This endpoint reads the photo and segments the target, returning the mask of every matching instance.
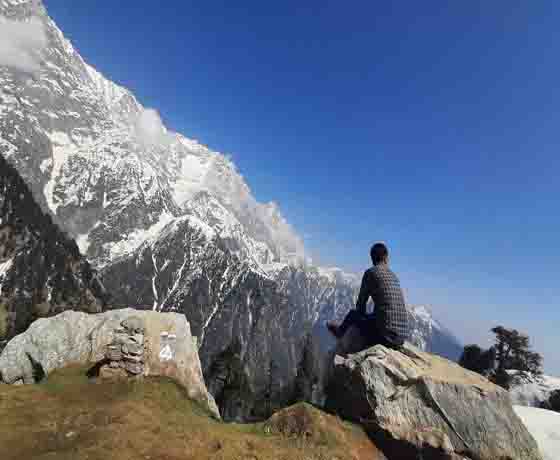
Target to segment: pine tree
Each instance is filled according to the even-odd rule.
[[[492,376],[492,380],[499,385],[508,388],[511,383],[513,376],[508,371],[514,370],[520,372],[528,372],[535,375],[540,375],[542,372],[542,356],[538,353],[531,350],[528,336],[514,329],[507,329],[502,326],[498,326],[490,330],[496,335],[494,349],[496,353],[496,369]]]

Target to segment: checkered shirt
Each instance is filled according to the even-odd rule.
[[[364,275],[356,307],[361,313],[366,314],[367,304],[370,297],[371,297],[375,305],[374,313],[377,332],[390,343],[400,345],[409,338],[409,334],[408,313],[406,308],[403,294],[398,277],[389,268],[387,264],[379,264],[366,271]]]

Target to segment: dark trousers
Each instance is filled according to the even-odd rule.
[[[353,308],[346,316],[342,324],[338,328],[338,336],[342,337],[350,327],[354,326],[359,330],[361,335],[367,340],[367,347],[369,347],[380,344],[386,346],[392,346],[378,331],[375,319],[375,314],[364,314]]]

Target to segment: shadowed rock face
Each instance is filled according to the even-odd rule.
[[[208,394],[204,381],[195,341],[191,333],[190,326],[184,315],[125,309],[93,315],[78,312],[68,311],[51,318],[41,319],[33,323],[27,331],[11,340],[0,356],[0,378],[5,384],[34,383],[55,370],[74,364],[91,364],[93,368],[106,363],[119,362],[127,357],[141,357],[141,360],[125,361],[123,368],[130,376],[165,376],[173,379],[185,388],[190,398],[201,403],[215,416],[220,416],[212,396]],[[108,351],[114,352],[115,343],[121,344],[119,357],[112,353],[108,358]],[[138,345],[142,345],[133,353],[131,349],[132,344]],[[122,353],[123,347],[127,353]],[[129,339],[136,336],[134,341]]]
[[[92,312],[100,312],[104,306],[106,295],[104,289],[95,272],[81,255],[75,242],[64,234],[41,209],[35,202],[30,191],[17,171],[0,154],[0,350],[2,342],[25,330],[33,320],[39,317],[49,316],[70,309]]]
[[[542,460],[536,443],[513,410],[508,394],[482,377],[442,358],[422,352],[408,345],[401,352],[377,346],[345,358],[340,356],[335,356],[333,380],[328,392],[327,407],[347,419],[362,423],[389,457],[403,460],[421,458],[455,460],[464,458],[480,460]]]

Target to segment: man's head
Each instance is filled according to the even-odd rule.
[[[383,264],[387,264],[389,259],[389,252],[387,247],[384,243],[375,243],[372,247],[370,251],[370,255],[373,263],[375,265]]]

